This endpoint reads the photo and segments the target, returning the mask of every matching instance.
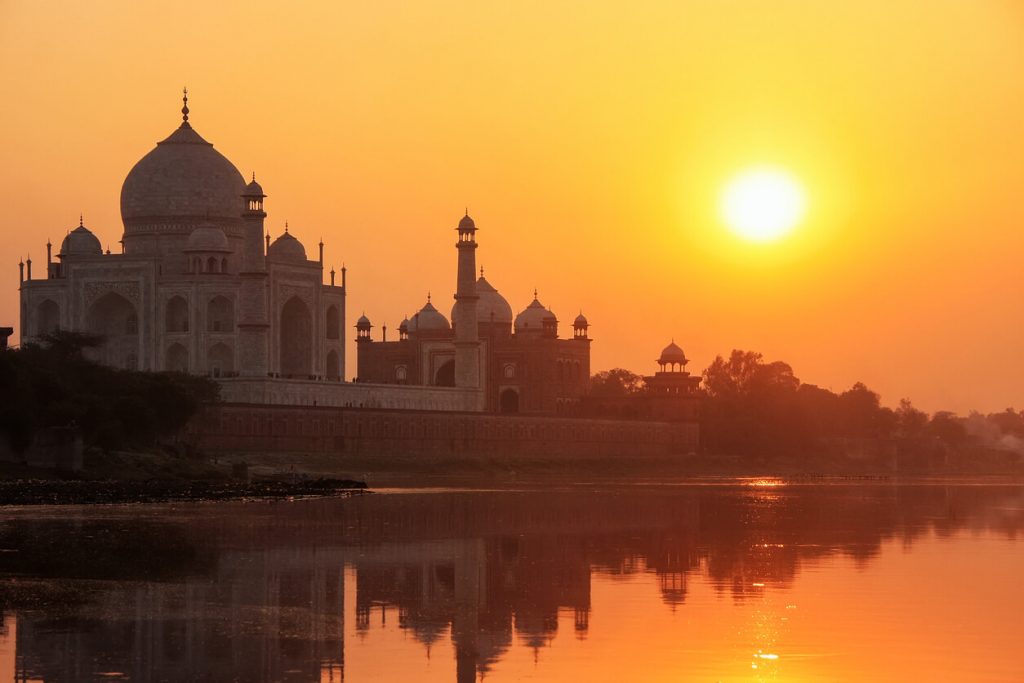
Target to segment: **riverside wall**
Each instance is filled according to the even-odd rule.
[[[433,411],[317,406],[299,406],[223,403],[205,408],[189,425],[186,436],[200,449],[209,452],[254,452],[333,453],[343,456],[541,456],[637,456],[685,454],[698,450],[699,428],[696,422],[665,422]]]

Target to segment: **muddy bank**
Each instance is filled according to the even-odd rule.
[[[250,499],[281,499],[349,495],[366,491],[365,482],[343,479],[321,478],[295,481],[213,482],[192,481],[40,480],[16,480],[0,481],[0,506],[150,503],[215,501]]]

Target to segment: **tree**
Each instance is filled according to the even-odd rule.
[[[623,368],[615,368],[610,370],[600,372],[592,376],[590,384],[590,394],[594,396],[607,397],[616,397],[632,395],[640,392],[643,387],[643,377]]]
[[[11,398],[0,410],[0,436],[5,436],[13,451],[22,452],[28,448],[35,434],[43,429],[74,424],[81,432],[86,444],[110,449],[151,447],[160,439],[178,433],[204,402],[217,401],[219,386],[209,378],[178,374],[120,370],[101,365],[86,358],[84,351],[103,342],[100,337],[59,330],[17,350],[0,352],[0,395]]]

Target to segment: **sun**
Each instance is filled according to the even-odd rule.
[[[799,182],[785,170],[771,167],[757,167],[743,171],[731,180],[722,190],[720,207],[723,220],[732,231],[744,239],[755,242],[770,242],[783,237],[795,228],[803,218],[806,208],[805,192]]]

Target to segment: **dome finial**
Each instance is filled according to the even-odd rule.
[[[482,265],[481,264],[480,271],[480,277],[483,278],[484,276],[484,269]]]
[[[535,287],[533,293],[534,297],[534,301],[538,299],[538,291],[536,287]]]
[[[80,218],[79,227],[84,227],[83,220],[83,215],[84,214],[80,213]]]
[[[427,300],[429,304],[431,301],[431,294],[428,290]]]
[[[288,221],[286,219],[285,226],[285,233],[288,233],[289,229]]]
[[[252,175],[252,182],[255,182],[255,173],[253,170]]]
[[[188,99],[187,96],[187,87],[183,87],[183,106],[182,111],[183,117],[183,121],[186,125],[188,123],[188,119],[189,111],[187,104]]]

